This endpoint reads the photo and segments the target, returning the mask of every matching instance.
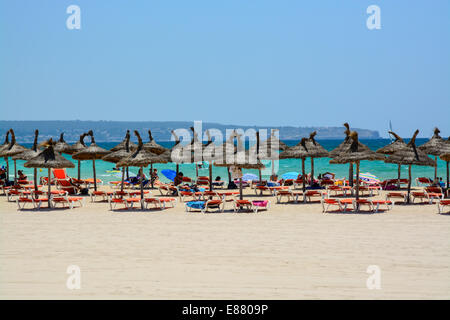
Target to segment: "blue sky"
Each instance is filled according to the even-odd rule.
[[[337,0],[304,1],[270,0],[192,0],[129,1],[95,0],[12,1],[0,0],[0,106],[3,120],[197,120],[248,125],[338,126],[347,120],[352,126],[379,130],[384,137],[390,120],[401,136],[410,136],[417,127],[421,130],[421,136],[430,136],[434,126],[439,126],[444,136],[450,135],[450,0],[421,1]],[[71,3],[81,7],[81,30],[67,30],[66,25],[66,9]],[[381,30],[368,30],[366,26],[366,8],[373,3],[381,8]]]

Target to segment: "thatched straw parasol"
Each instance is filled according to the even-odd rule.
[[[127,130],[125,137],[121,142],[109,150],[112,152],[119,151],[117,150],[125,149],[125,145],[127,142],[127,138],[128,140],[128,148],[133,151],[137,149],[137,145],[134,143],[130,141],[130,130]]]
[[[117,163],[117,167],[139,167],[141,172],[143,173],[143,168],[147,166],[151,163],[156,163],[162,160],[161,155],[157,155],[153,153],[146,151],[143,147],[143,143],[139,133],[136,129],[134,132],[138,139],[138,145],[137,150],[132,153],[131,155]],[[141,175],[140,183],[141,195],[141,200],[144,198],[143,185],[143,175]],[[143,209],[143,204],[141,201],[141,208]]]
[[[434,161],[430,158],[422,151],[421,151],[416,147],[415,142],[417,136],[420,130],[416,130],[412,138],[407,145],[394,153],[385,160],[386,163],[392,163],[404,165],[409,165],[408,171],[409,177],[407,202],[409,203],[410,192],[411,186],[411,169],[412,165],[430,166],[434,166]]]
[[[149,142],[145,143],[144,146],[143,146],[145,150],[153,153],[159,155],[165,154],[165,156],[161,159],[164,159],[165,163],[170,160],[170,156],[169,149],[166,148],[157,143],[156,142],[153,137],[150,128],[148,131],[149,138]],[[152,175],[153,169],[153,163],[151,163],[150,166],[150,171]],[[153,189],[153,180],[151,180],[151,185]],[[169,156],[169,158],[166,157]]]
[[[389,144],[377,150],[376,152],[382,154],[387,155],[391,155],[397,151],[398,151],[406,146],[406,144],[403,139],[394,132],[390,131],[388,133],[395,137],[395,140]],[[401,169],[401,164],[398,164],[398,186],[400,189]]]
[[[227,153],[226,151],[225,157],[218,161],[214,162],[215,166],[223,167],[227,167],[229,168],[234,167],[242,169],[262,169],[266,167],[262,164],[258,158],[259,148],[259,135],[256,136],[257,140],[257,150],[245,150],[245,146],[241,138],[241,135],[237,135],[237,151],[233,154]],[[240,192],[240,198],[242,201],[243,197],[242,177],[240,177],[240,184],[239,188]]]
[[[5,141],[4,142],[0,147],[0,154],[3,150],[3,149],[9,146],[9,140],[10,130],[7,130],[5,137]],[[7,164],[6,179],[9,180],[9,173],[8,162],[8,158],[6,157],[4,157]]]
[[[344,141],[334,149],[329,152],[329,157],[333,158],[337,156],[352,143],[352,141],[350,137],[350,133],[351,133],[349,124],[347,122],[343,124],[346,129],[344,130],[345,136]],[[349,163],[349,182],[350,186],[353,186],[353,163]]]
[[[118,164],[117,163],[126,158],[132,154],[132,152],[129,147],[130,138],[129,129],[126,134],[124,148],[122,148],[108,154],[102,158],[102,160],[114,163]],[[122,167],[122,176],[121,191],[123,191],[125,174],[125,167]]]
[[[434,179],[436,182],[437,176],[437,160],[438,156],[442,154],[444,152],[443,150],[446,146],[445,140],[439,135],[440,131],[437,127],[434,129],[434,133],[432,137],[429,141],[418,147],[419,150],[429,155],[433,155],[435,158],[435,172]]]
[[[89,134],[86,133],[84,133],[80,135],[79,141],[70,146],[69,147],[62,150],[61,149],[61,153],[65,153],[71,155],[72,155],[86,148],[86,146],[84,142],[84,138]],[[77,177],[79,181],[81,178],[81,162],[79,159],[77,165],[78,171]]]
[[[64,132],[62,132],[59,139],[56,143],[54,147],[54,150],[59,153],[63,153],[72,154],[71,147],[64,139]]]
[[[9,140],[10,130],[12,129],[10,129],[6,131],[4,143],[0,146],[0,152],[5,148],[8,146],[9,146]]]
[[[39,154],[38,143],[37,144],[39,132],[36,128],[35,132],[35,136],[33,145],[31,149],[28,149],[12,157],[13,160],[26,160],[26,161],[30,160],[35,157]],[[33,177],[35,189],[36,191],[38,190],[37,179],[37,168],[34,168]]]
[[[168,150],[168,149],[164,147],[157,143],[156,142],[153,137],[150,128],[148,131],[149,138],[149,142],[145,143],[143,146],[144,149],[158,155],[161,154],[162,154]]]
[[[279,152],[286,150],[289,148],[286,144],[279,140],[279,139],[275,134],[279,130],[272,130],[269,138],[260,143],[259,148],[258,158],[261,160],[271,160],[272,174],[274,174],[274,161],[279,159]],[[253,145],[250,149],[254,152],[258,145]],[[259,179],[262,180],[261,170],[259,170]],[[259,131],[255,134],[259,135]]]
[[[53,149],[54,143],[51,138],[45,145],[47,147],[35,157],[26,162],[24,166],[28,168],[48,168],[48,205],[50,209],[52,203],[50,202],[51,194],[51,169],[60,168],[73,168],[75,167],[73,163],[65,158],[60,154]]]
[[[360,143],[358,139],[358,134],[356,131],[352,131],[349,136],[352,140],[351,144],[343,149],[341,153],[330,161],[330,163],[335,164],[356,163],[356,184],[356,199],[359,200],[359,171],[360,161],[365,160],[383,160],[386,158],[384,156],[371,150],[366,146]]]
[[[179,171],[179,163],[178,161],[180,160],[179,155],[180,151],[181,153],[182,151],[183,146],[180,144],[180,140],[174,130],[172,130],[171,133],[174,136],[175,142],[174,146],[170,149],[171,157],[171,162],[177,163],[176,164],[176,171],[177,175]]]
[[[100,147],[95,143],[94,135],[92,130],[91,129],[88,133],[91,137],[91,143],[89,146],[82,150],[72,155],[73,159],[78,160],[92,160],[93,162],[93,170],[94,186],[94,190],[97,191],[97,182],[96,175],[95,160],[103,158],[106,155],[110,153],[110,151]]]
[[[306,177],[305,164],[305,160],[309,155],[308,149],[307,146],[307,138],[302,138],[300,142],[296,145],[292,147],[290,147],[279,155],[280,159],[301,159],[302,175],[302,187],[304,198],[303,197],[305,203],[306,200],[305,192],[306,190]]]
[[[28,149],[16,143],[15,134],[13,129],[10,129],[11,138],[11,142],[8,146],[3,148],[0,153],[0,157],[2,157],[6,158],[7,164],[7,171],[9,174],[9,163],[7,159],[8,158],[23,152],[24,151]],[[14,160],[14,179],[16,182],[17,178],[17,175],[16,160]]]
[[[317,134],[316,130],[310,134],[310,138],[305,141],[306,145],[311,161],[311,179],[310,183],[312,184],[314,180],[314,159],[317,158],[329,157],[329,152],[314,139]]]

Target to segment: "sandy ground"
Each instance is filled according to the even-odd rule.
[[[90,203],[87,198],[85,208],[18,212],[16,203],[8,203],[4,197],[0,197],[0,298],[52,299],[128,299],[370,299],[450,299],[450,215],[438,215],[436,205],[395,206],[392,211],[375,214],[322,214],[320,204],[274,204],[274,197],[263,197],[271,200],[272,206],[268,212],[254,213],[233,213],[227,207],[226,212],[217,214],[186,213],[182,204],[164,211],[130,211],[110,212],[107,203]],[[69,265],[78,265],[81,272],[81,289],[69,290],[65,284],[69,276],[66,272]],[[366,272],[369,265],[379,266],[381,273],[381,289],[369,290],[365,284],[370,274]]]

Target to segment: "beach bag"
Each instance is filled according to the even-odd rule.
[[[80,194],[83,195],[88,195],[89,193],[89,189],[87,188],[83,188],[80,190]]]

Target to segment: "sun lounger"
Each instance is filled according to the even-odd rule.
[[[19,210],[20,210],[24,209],[27,204],[31,204],[32,205],[34,209],[40,209],[42,205],[42,203],[44,203],[48,204],[48,199],[47,197],[43,198],[39,196],[45,195],[44,194],[44,192],[37,190],[39,191],[32,191],[29,193],[24,194],[17,198],[16,200]]]
[[[320,191],[316,190],[307,190],[305,194],[305,199],[306,197],[307,202],[311,202],[311,199],[314,197],[320,197],[322,200],[326,194]],[[320,199],[319,200],[320,202]]]
[[[103,191],[97,190],[99,191],[92,191],[90,194],[91,202],[96,202],[97,200],[97,198],[101,198],[101,201],[107,201],[109,197],[111,197],[113,193],[114,192],[109,192]]]
[[[345,197],[346,196],[348,191],[352,192],[351,191],[351,188],[345,188],[341,186],[334,185],[330,185],[326,187],[326,193],[328,198],[331,196],[341,196]]]
[[[219,195],[219,193],[215,191],[210,191],[206,190],[201,193],[201,198],[206,201],[207,200],[222,200],[223,198],[223,197]]]
[[[440,200],[437,205],[438,206],[438,210],[439,214],[445,213],[444,212],[444,207],[450,206],[450,199],[442,199],[444,200]]]
[[[63,195],[54,195],[50,197],[50,202],[51,200],[52,207],[56,207],[59,203],[63,208],[67,205],[70,209],[73,209],[75,204],[79,204],[80,208],[81,207],[83,206],[84,198],[82,197],[71,197],[66,193]]]
[[[386,200],[388,200],[393,201],[390,199],[402,199],[404,204],[405,203],[407,202],[407,194],[402,192],[388,192],[386,195]]]
[[[122,204],[124,205],[124,209],[128,209],[133,208],[134,204],[139,203],[142,201],[140,199],[136,197],[128,198],[123,198],[111,197],[113,198],[108,198],[108,200],[110,207],[111,211],[115,209],[118,204]]]
[[[347,209],[348,204],[353,203],[349,201],[342,201],[345,200],[352,200],[350,199],[343,199],[323,198],[325,199],[321,199],[322,209],[323,214],[330,212],[343,212],[352,211],[351,209]],[[337,207],[337,210],[333,211],[329,211],[330,206],[331,207]]]
[[[262,210],[268,210],[270,207],[270,201],[266,200],[255,200],[251,201],[247,200],[236,200],[233,202],[233,206],[234,212],[237,212],[243,210],[252,211],[255,213]]]
[[[416,182],[416,186],[431,186],[433,183],[434,182],[430,179],[425,177],[419,177],[415,179]]]
[[[166,184],[161,184],[158,188],[159,191],[161,195],[168,195],[178,191],[177,187],[176,187],[172,185]]]
[[[191,212],[193,210],[199,210],[203,213],[209,212],[210,209],[216,209],[217,212],[223,212],[224,210],[224,201],[220,200],[209,200],[207,201],[192,201],[185,203],[185,208],[187,212]]]
[[[177,200],[176,198],[171,198],[165,197],[167,198],[161,198],[154,197],[150,198],[144,198],[143,200],[144,208],[147,209],[149,205],[153,204],[155,208],[165,209],[167,206],[167,204],[170,204],[171,207],[174,208]]]
[[[292,201],[296,203],[298,202],[298,200],[299,196],[303,194],[301,191],[293,191],[288,189],[282,190],[284,189],[280,190],[275,191],[275,195],[277,199],[277,203],[281,203],[282,198],[287,198],[287,202],[291,202]]]

